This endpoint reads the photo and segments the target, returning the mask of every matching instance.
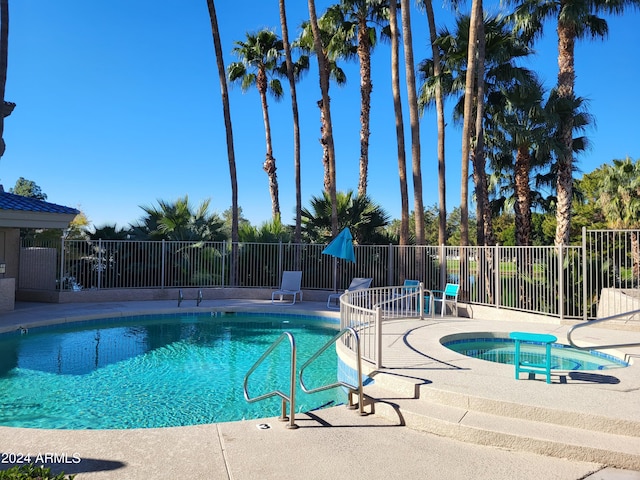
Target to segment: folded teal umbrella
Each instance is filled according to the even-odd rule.
[[[352,234],[348,228],[344,228],[325,248],[321,253],[334,256],[334,292],[337,292],[337,260],[338,258],[355,263],[355,257]]]
[[[324,254],[332,255],[331,256],[355,263],[355,256],[352,236],[349,228],[344,228],[327,246],[322,252]]]

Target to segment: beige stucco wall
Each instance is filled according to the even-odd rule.
[[[6,263],[6,273],[4,274],[4,278],[18,278],[19,272],[20,230],[18,229],[6,228],[0,228],[0,263]],[[2,278],[1,273],[0,278]]]
[[[0,275],[0,311],[10,311],[14,309],[15,301],[15,296],[19,267],[20,233],[19,229],[7,228],[0,228],[0,263],[5,263],[5,273]]]
[[[15,302],[15,278],[0,278],[0,312],[5,312],[14,310]]]

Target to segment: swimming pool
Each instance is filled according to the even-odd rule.
[[[242,389],[244,376],[252,365],[284,330],[295,336],[298,367],[337,333],[338,326],[328,319],[306,316],[208,312],[192,314],[153,315],[102,320],[34,329],[25,334],[0,334],[0,425],[33,428],[78,429],[113,429],[167,427],[231,421],[280,415],[281,400],[275,397],[256,403],[245,402]],[[283,344],[251,375],[248,392],[253,397],[275,389],[289,392],[289,346]],[[346,395],[340,388],[309,395],[298,389],[296,396],[296,412],[307,411],[329,405],[344,403]],[[337,358],[335,349],[329,348],[304,374],[319,385],[336,382]]]
[[[498,363],[514,364],[514,353],[515,343],[513,339],[509,338],[508,333],[488,332],[476,332],[472,334],[458,334],[446,336],[441,339],[442,345],[458,353],[475,358]],[[565,371],[586,370],[606,370],[627,367],[628,363],[612,355],[595,350],[581,350],[561,344],[553,343],[551,350],[551,369]],[[521,342],[521,358],[530,363],[542,364],[546,355],[545,346],[539,343]]]

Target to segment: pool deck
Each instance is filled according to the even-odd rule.
[[[606,371],[552,375],[552,384],[546,384],[543,376],[514,378],[514,367],[465,357],[441,346],[439,339],[454,333],[523,331],[552,334],[565,344],[568,327],[552,320],[536,322],[500,321],[450,317],[386,321],[383,332],[383,368],[373,374],[374,384],[365,388],[365,394],[376,401],[365,408],[375,413],[363,417],[341,406],[295,416],[298,429],[289,431],[277,418],[162,429],[73,431],[0,427],[0,470],[8,468],[15,455],[39,455],[55,471],[77,474],[77,479],[157,479],[182,478],[205,479],[329,479],[347,477],[357,479],[395,478],[556,479],[640,480],[640,346],[617,349],[634,365]],[[174,301],[79,304],[17,304],[14,312],[0,314],[0,331],[75,320],[179,310]],[[203,301],[199,309],[185,301],[180,311],[194,311],[229,306],[235,309],[271,309],[277,312],[338,314],[321,303],[306,301],[291,307],[273,306],[267,301]],[[611,344],[640,342],[640,328],[632,331],[593,327],[576,332],[575,339],[578,344]]]

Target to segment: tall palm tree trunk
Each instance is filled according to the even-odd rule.
[[[406,154],[404,136],[404,125],[400,92],[399,42],[399,37],[397,17],[397,10],[396,1],[389,2],[389,21],[391,36],[391,66],[392,90],[395,118],[397,146],[399,181],[400,179],[401,214],[400,237],[399,241],[401,246],[409,245],[409,206],[407,180],[406,159]],[[398,265],[400,279],[406,278],[406,261],[403,256]],[[406,254],[406,249],[402,249],[402,253]]]
[[[336,190],[335,153],[334,143],[333,139],[329,92],[329,78],[318,25],[316,9],[314,0],[308,0],[309,20],[313,34],[315,50],[319,68],[320,86],[322,94],[322,112],[324,117],[323,128],[323,143],[326,143],[328,156],[328,170],[330,179],[329,194],[332,211],[331,215],[332,225],[332,236],[337,235],[338,231],[337,203]]]
[[[329,147],[326,132],[326,122],[324,104],[322,99],[317,102],[318,107],[320,110],[320,123],[321,125],[320,130],[321,134],[320,139],[320,143],[322,147],[322,160],[324,176],[323,177],[323,182],[324,190],[330,195],[332,181],[331,180]]]
[[[401,0],[401,7],[402,27],[405,62],[405,72],[410,120],[412,144],[412,167],[414,191],[415,229],[416,245],[424,245],[425,241],[423,193],[422,192],[421,157],[420,132],[414,57],[413,52],[411,22],[410,12],[411,4],[410,0]],[[416,271],[422,273],[422,259],[420,249],[416,259],[417,265]]]
[[[445,160],[445,129],[444,98],[440,81],[442,73],[440,51],[436,44],[437,32],[433,7],[431,0],[425,0],[423,3],[426,10],[429,29],[430,41],[434,66],[434,75],[437,80],[435,88],[435,95],[438,138],[437,142],[438,172],[439,210],[438,233],[438,244],[442,245],[446,243],[447,237],[446,231],[447,227],[446,189]]]
[[[266,154],[265,161],[263,165],[263,170],[267,173],[269,181],[269,188],[272,205],[272,218],[275,220],[280,218],[280,209],[279,200],[276,162],[273,156],[272,140],[268,107],[266,91],[267,91],[267,82],[265,73],[261,71],[258,74],[257,82],[262,106],[266,145]]]
[[[238,196],[237,177],[234,148],[233,137],[227,81],[220,38],[217,17],[214,2],[214,0],[207,0],[208,9],[209,13],[220,84],[224,119],[226,134],[227,152],[230,174],[232,197],[232,225],[231,230],[232,252],[229,281],[232,286],[237,284],[238,254],[238,244],[239,240],[238,227]]]
[[[0,158],[4,155],[6,145],[3,137],[4,131],[4,118],[11,113],[12,108],[7,111],[7,106],[5,103],[5,93],[7,76],[8,62],[8,44],[9,22],[9,11],[8,0],[0,0],[0,111]]]
[[[485,105],[485,36],[483,10],[482,1],[479,4],[480,13],[478,17],[477,34],[476,103],[475,135],[476,141],[473,154],[474,168],[474,178],[476,185],[476,193],[477,201],[480,206],[480,215],[482,218],[482,241],[478,245],[494,245],[495,242],[489,198],[488,183],[486,172],[486,160],[484,146],[484,129],[483,124]]]
[[[397,17],[397,7],[395,2],[390,2],[389,13],[389,18],[391,34],[391,63],[392,91],[394,107],[397,145],[398,166],[400,185],[401,207],[400,245],[408,245],[409,241],[409,207],[407,177],[404,126],[400,88],[399,35]]]
[[[560,135],[563,148],[559,154],[557,176],[557,198],[555,246],[569,245],[572,199],[573,171],[573,115],[570,111],[561,117]],[[565,25],[559,19],[557,28],[558,38],[558,62],[559,66],[558,81],[558,98],[571,100],[574,96],[575,74],[574,60],[576,31],[574,27]],[[567,2],[562,1],[563,5]]]
[[[301,182],[300,153],[300,138],[299,117],[296,88],[291,51],[288,35],[288,26],[287,22],[285,0],[279,0],[280,17],[281,23],[283,46],[284,46],[287,71],[287,75],[289,82],[292,106],[293,122],[294,146],[294,171],[296,199],[295,216],[294,243],[301,243],[301,215],[302,205]]]
[[[461,182],[460,223],[460,246],[469,246],[468,206],[469,188],[469,168],[471,145],[471,134],[473,127],[473,106],[475,73],[477,68],[477,35],[478,19],[481,15],[482,10],[481,5],[481,0],[473,0],[472,5],[472,10],[470,19],[467,62],[467,70],[465,90],[464,112],[462,136]]]
[[[359,173],[358,196],[363,197],[367,194],[368,170],[368,157],[370,130],[370,108],[371,94],[373,86],[371,80],[371,47],[368,32],[366,17],[363,16],[359,18],[358,33],[358,45],[357,50],[360,66],[360,80],[361,102],[360,119],[361,123],[360,138],[360,152]]]
[[[477,23],[476,31],[477,37],[476,91],[475,97],[476,113],[474,131],[476,140],[472,155],[473,161],[477,205],[479,210],[478,219],[482,219],[482,228],[478,228],[478,246],[489,246],[495,244],[488,191],[488,182],[486,172],[486,163],[484,147],[484,130],[483,126],[485,93],[485,34],[483,8],[482,1],[478,4],[479,13],[476,19]],[[479,268],[478,277],[483,279],[487,301],[493,305],[495,296],[494,255],[491,249],[483,248],[478,268]]]
[[[516,245],[521,246],[530,246],[531,242],[530,238],[531,226],[531,193],[529,181],[529,177],[531,168],[531,157],[527,146],[520,146],[517,151],[514,170],[515,195],[516,199],[514,209],[515,213]]]
[[[514,209],[515,213],[516,245],[527,247],[531,245],[530,235],[531,229],[531,203],[529,179],[531,167],[531,157],[528,146],[520,145],[517,151],[514,169],[514,177],[515,202]],[[517,274],[519,290],[520,304],[527,309],[531,309],[533,305],[533,300],[530,295],[526,294],[526,285],[530,282],[533,277],[533,266],[531,260],[530,250],[526,248],[521,250],[517,257]]]

